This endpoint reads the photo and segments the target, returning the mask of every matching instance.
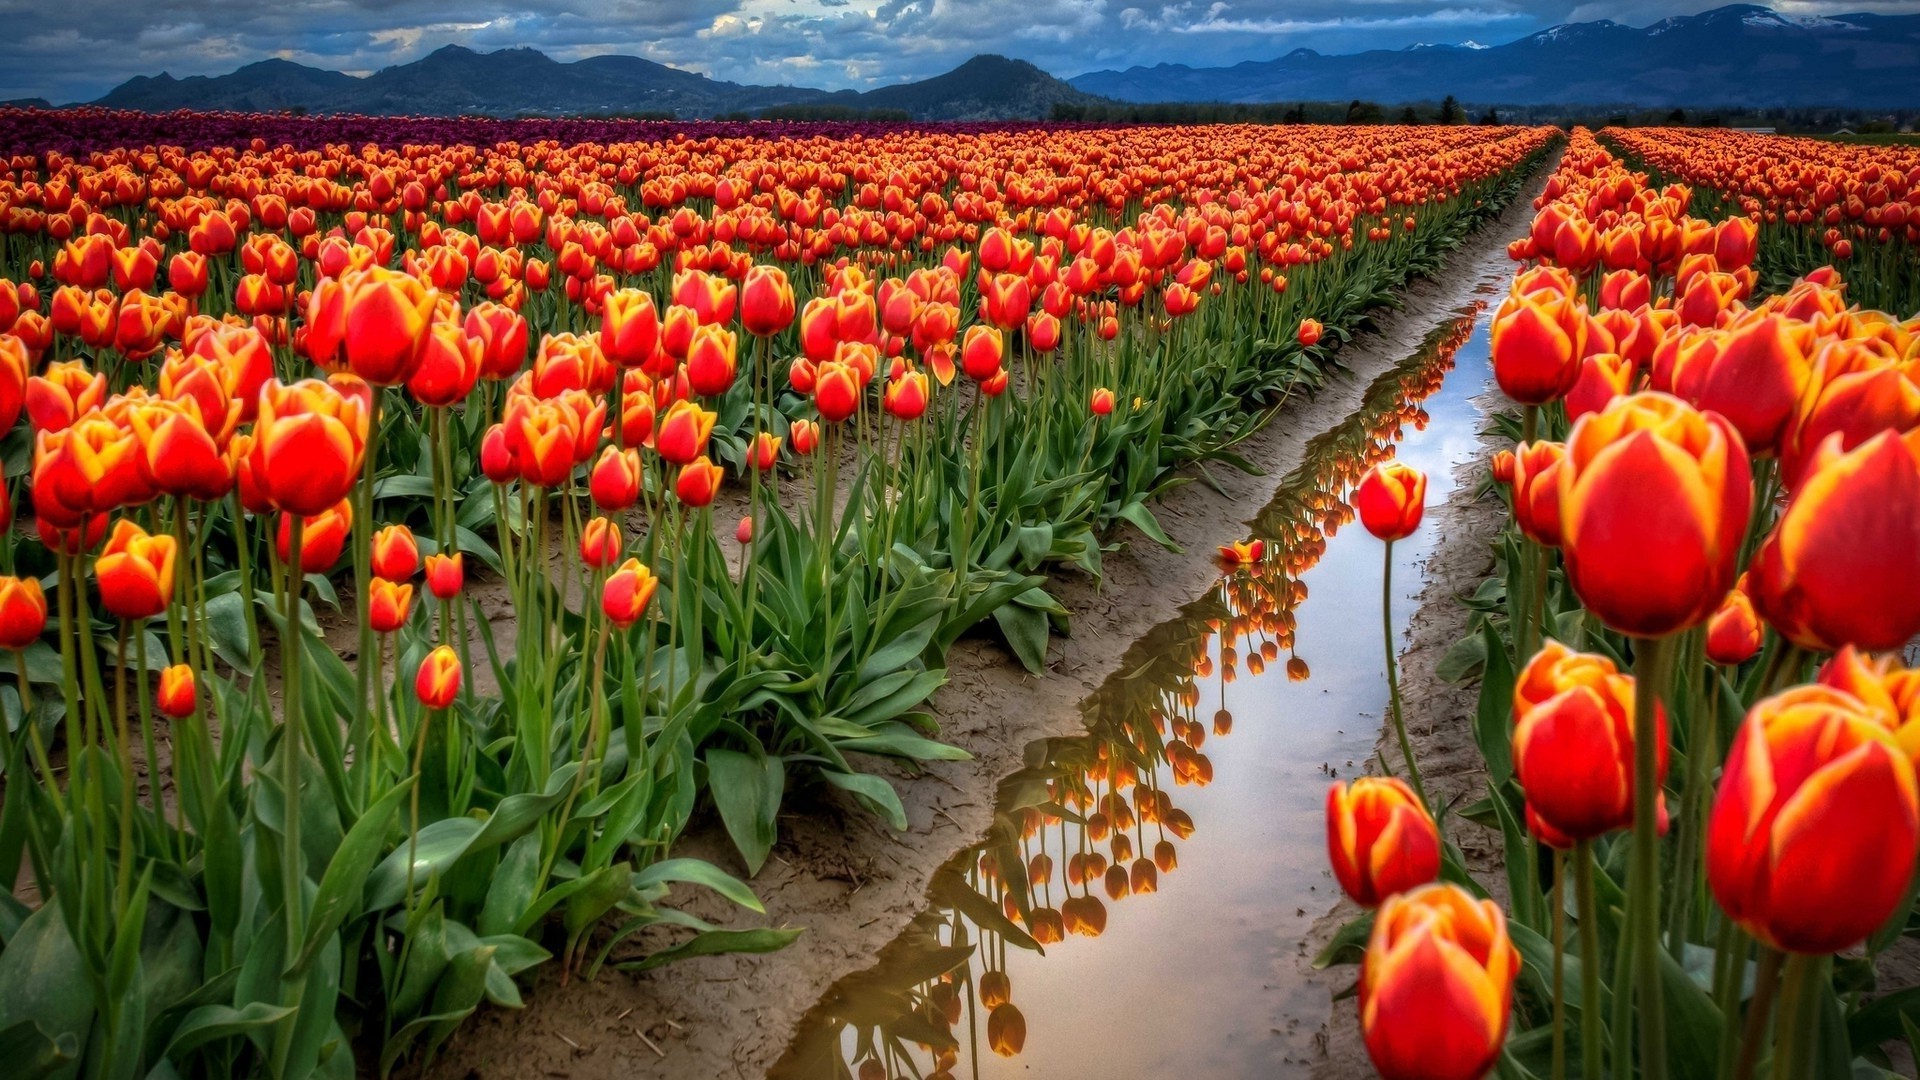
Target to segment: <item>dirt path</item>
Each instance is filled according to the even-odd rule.
[[[933,700],[943,739],[971,751],[973,760],[933,765],[927,775],[901,785],[911,827],[900,835],[838,802],[793,803],[781,817],[781,840],[754,887],[766,904],[769,924],[807,928],[790,948],[769,956],[706,958],[636,977],[610,972],[591,982],[540,979],[521,1012],[488,1011],[461,1032],[429,1076],[479,1080],[758,1077],[777,1059],[802,1015],[835,979],[867,965],[919,910],[931,875],[955,850],[980,836],[990,822],[996,780],[1017,768],[1024,748],[1033,739],[1078,731],[1080,699],[1112,672],[1130,643],[1215,579],[1211,548],[1244,537],[1245,522],[1299,457],[1304,439],[1351,412],[1370,379],[1413,351],[1433,326],[1473,298],[1475,285],[1506,274],[1505,245],[1529,217],[1538,182],[1452,256],[1442,280],[1419,280],[1401,292],[1402,309],[1377,316],[1375,328],[1340,353],[1349,370],[1310,401],[1296,401],[1240,449],[1265,475],[1213,471],[1211,481],[1180,486],[1155,508],[1160,522],[1186,553],[1170,553],[1135,537],[1105,561],[1106,581],[1058,578],[1053,591],[1073,613],[1072,638],[1053,640],[1047,678],[1029,677],[995,640],[963,639],[950,658],[951,681]],[[725,836],[711,824],[688,835],[676,850],[740,870]],[[702,901],[690,906],[695,913],[740,924],[734,913]],[[1418,708],[1422,731],[1445,730]]]

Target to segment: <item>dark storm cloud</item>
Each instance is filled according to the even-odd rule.
[[[1205,65],[1268,58],[1301,46],[1332,53],[1466,40],[1497,44],[1561,22],[1608,18],[1634,25],[1714,7],[1719,0],[1065,0],[462,0],[457,6],[425,0],[170,0],[134,5],[117,0],[0,0],[0,18],[9,29],[0,46],[0,97],[42,96],[57,101],[89,100],[132,74],[215,75],[270,56],[362,74],[456,43],[482,50],[527,45],[564,60],[605,53],[630,53],[730,80],[863,88],[937,74],[982,51],[1025,58],[1058,75],[1166,61]],[[1776,0],[1779,10],[1800,16],[1863,10],[1920,11],[1920,0]]]

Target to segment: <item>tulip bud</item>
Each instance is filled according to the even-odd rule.
[[[1112,391],[1104,387],[1094,389],[1091,395],[1089,407],[1092,414],[1098,416],[1107,416],[1113,412],[1115,404],[1115,398]]]
[[[464,556],[460,551],[450,554],[438,553],[428,556],[425,561],[426,579],[429,591],[439,600],[448,600],[458,596],[464,585]]]
[[[1539,292],[1508,297],[1494,317],[1490,348],[1496,379],[1507,396],[1524,405],[1542,405],[1565,394],[1578,378],[1587,330],[1586,312],[1568,295]]]
[[[17,651],[25,649],[37,641],[44,631],[48,616],[47,604],[43,589],[36,578],[0,577],[0,648]]]
[[[1354,502],[1365,528],[1377,538],[1390,542],[1410,536],[1417,528],[1423,516],[1427,476],[1420,471],[1395,459],[1375,464],[1356,486]]]
[[[1899,749],[1885,722],[1851,695],[1826,685],[1799,686],[1755,704],[1733,740],[1709,818],[1706,855],[1708,883],[1723,910],[1750,934],[1770,947],[1803,954],[1834,953],[1858,945],[1904,904],[1920,836],[1920,799],[1911,762]]]
[[[703,455],[683,466],[676,480],[675,493],[682,503],[690,507],[698,508],[710,505],[717,493],[723,477],[723,470]]]
[[[751,335],[764,337],[779,333],[791,325],[795,316],[795,295],[783,269],[773,265],[757,264],[748,270],[740,290],[740,311],[742,326]]]
[[[197,708],[197,691],[193,672],[190,666],[183,664],[175,664],[164,669],[159,677],[156,696],[156,705],[160,713],[168,718],[177,720],[191,717]]]
[[[165,611],[172,599],[175,581],[176,540],[170,535],[150,536],[133,521],[123,518],[116,522],[106,547],[93,567],[103,604],[117,619],[136,620],[156,616]]]
[[[640,498],[642,481],[640,454],[637,450],[607,446],[589,474],[589,493],[595,505],[603,511],[616,512],[630,507]]]
[[[646,609],[657,587],[657,580],[647,566],[634,559],[629,559],[609,576],[603,587],[602,610],[613,625],[622,630],[626,629],[639,619]]]
[[[302,539],[300,553],[300,573],[305,574],[321,574],[330,569],[343,553],[351,529],[352,503],[344,499],[322,513],[302,518]],[[276,538],[276,553],[283,565],[292,560],[292,528],[294,516],[283,512],[280,516]]]
[[[377,633],[394,633],[405,625],[409,618],[414,591],[413,585],[381,577],[370,582],[368,615],[370,628]]]
[[[1607,626],[1632,636],[1658,637],[1703,622],[1731,587],[1753,493],[1748,458],[1737,433],[1718,414],[1702,414],[1669,395],[1648,392],[1617,398],[1601,411],[1582,418],[1571,431],[1559,477],[1563,540],[1568,578],[1580,600]]]
[[[1376,907],[1388,896],[1437,880],[1440,866],[1440,840],[1435,822],[1407,784],[1395,778],[1363,777],[1346,784],[1330,785],[1326,803],[1327,846],[1334,873],[1346,894],[1363,907]]]
[[[1706,656],[1715,664],[1729,666],[1741,664],[1757,653],[1762,645],[1764,629],[1747,594],[1737,588],[1729,592],[1709,620],[1705,645]]]
[[[608,517],[594,517],[587,521],[583,528],[580,544],[580,553],[583,563],[590,568],[601,569],[614,565],[624,550],[624,536],[618,523]]]
[[[416,677],[416,693],[423,706],[431,710],[449,708],[460,690],[462,673],[460,661],[457,654],[451,646],[444,644],[436,647],[422,662]]]
[[[1317,319],[1305,318],[1301,322],[1298,328],[1296,337],[1299,344],[1304,348],[1312,348],[1321,340],[1324,330],[1323,326]]]
[[[1377,913],[1362,968],[1359,989],[1360,1022],[1369,1057],[1383,1080],[1478,1080],[1490,1071],[1501,1054],[1510,1015],[1513,983],[1522,963],[1508,936],[1503,914],[1493,901],[1476,901],[1454,884],[1433,884],[1388,899]]]
[[[1548,641],[1520,672],[1514,691],[1512,747],[1516,776],[1527,799],[1528,819],[1542,839],[1562,847],[1631,825],[1634,812],[1634,679],[1619,673],[1611,661],[1596,655],[1574,653],[1558,642]],[[1656,712],[1656,775],[1663,780],[1669,759],[1666,720],[1663,710]],[[1656,795],[1663,816],[1665,795]]]
[[[384,527],[374,534],[371,545],[371,565],[375,576],[395,582],[406,582],[419,570],[420,558],[417,543],[412,531],[405,524],[392,524]]]

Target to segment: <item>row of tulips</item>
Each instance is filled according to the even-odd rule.
[[[986,1054],[1015,1057],[1024,1049],[1030,1029],[1013,995],[1023,956],[1069,938],[1099,938],[1116,906],[1158,890],[1161,878],[1179,867],[1179,844],[1197,828],[1193,816],[1173,803],[1174,788],[1206,786],[1214,777],[1208,742],[1233,734],[1229,687],[1274,672],[1297,682],[1310,678],[1308,663],[1298,653],[1296,612],[1308,594],[1302,577],[1319,562],[1329,538],[1356,518],[1352,488],[1372,464],[1389,456],[1406,428],[1425,425],[1424,400],[1439,388],[1477,320],[1470,314],[1442,324],[1416,354],[1372,382],[1354,414],[1307,442],[1304,458],[1251,523],[1259,557],[1226,561],[1217,585],[1198,602],[1136,642],[1120,665],[1128,674],[1097,689],[1082,707],[1089,724],[1085,736],[1047,741],[1044,756],[1005,786],[986,838],[955,855],[936,875],[930,892],[935,906],[884,950],[876,967],[845,979],[826,995],[772,1075],[779,1077],[856,1076],[864,1080],[909,1076],[957,1077]],[[1047,1016],[1055,1021],[1076,1003],[1048,1003]],[[1203,698],[1219,702],[1209,717]]]
[[[1165,542],[1147,502],[1193,459],[1222,458],[1288,392],[1314,386],[1333,338],[1509,196],[1548,133],[1505,128],[1319,150],[1295,132],[1142,130],[1034,134],[897,132],[877,140],[704,138],[627,144],[112,150],[15,156],[0,182],[8,287],[0,288],[0,396],[35,527],[5,546],[0,618],[21,673],[8,729],[0,872],[33,883],[39,903],[7,902],[0,986],[62,987],[55,998],[0,991],[0,1019],[51,1073],[331,1076],[428,1057],[482,1004],[519,1005],[515,975],[556,957],[564,975],[647,969],[686,955],[779,948],[797,931],[715,927],[667,904],[674,884],[699,884],[757,910],[744,883],[671,849],[698,811],[714,812],[751,875],[769,857],[788,788],[821,785],[905,827],[899,793],[864,761],[953,757],[926,708],[954,639],[988,619],[1035,671],[1065,616],[1039,572],[1064,563],[1094,573],[1118,523]]]
[[[1775,289],[1827,264],[1846,267],[1856,301],[1871,308],[1905,312],[1920,310],[1920,273],[1915,270],[1914,246],[1920,242],[1920,149],[1902,144],[1869,145],[1731,131],[1675,129],[1607,129],[1603,137],[1646,168],[1693,186],[1697,210],[1707,217],[1746,217],[1758,223],[1763,265]]]
[[[1527,259],[1493,322],[1494,374],[1525,415],[1502,426],[1522,439],[1491,466],[1511,509],[1499,580],[1476,595],[1478,630],[1455,653],[1481,670],[1482,692],[1472,731],[1487,766],[1488,797],[1468,806],[1434,805],[1410,775],[1361,779],[1329,795],[1328,844],[1336,874],[1355,901],[1375,910],[1346,929],[1323,959],[1361,956],[1360,1021],[1373,1063],[1387,1078],[1891,1076],[1888,1044],[1914,1036],[1920,988],[1878,985],[1878,961],[1915,927],[1913,882],[1920,830],[1912,735],[1914,677],[1898,655],[1920,628],[1920,389],[1910,375],[1920,354],[1920,322],[1848,305],[1839,273],[1826,268],[1761,301],[1745,295],[1752,278],[1691,252],[1665,270],[1590,260],[1581,244],[1534,243],[1579,221],[1656,236],[1663,217],[1684,236],[1728,230],[1671,214],[1689,201],[1621,168],[1587,133],[1578,131],[1520,256]],[[1504,897],[1472,877],[1442,827],[1450,812],[1500,833],[1505,851]],[[1710,312],[1697,282],[1724,276]],[[1418,489],[1380,479],[1383,496]]]

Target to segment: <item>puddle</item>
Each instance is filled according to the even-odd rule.
[[[1449,499],[1454,466],[1475,454],[1479,414],[1471,402],[1490,376],[1479,302],[1436,329],[1417,352],[1370,384],[1356,413],[1308,441],[1301,465],[1287,476],[1249,529],[1268,546],[1262,565],[1226,572],[1210,591],[1133,644],[1117,672],[1084,701],[1085,734],[1030,744],[1023,769],[1002,781],[989,835],[955,855],[933,878],[926,908],[870,969],[840,980],[810,1012],[771,1077],[780,1080],[982,1077],[1262,1077],[1305,1073],[1314,1035],[1331,1011],[1326,985],[1302,982],[1296,961],[1312,923],[1338,898],[1324,854],[1323,802],[1329,778],[1358,774],[1373,751],[1385,702],[1380,619],[1381,544],[1359,527],[1345,498],[1372,463],[1394,455],[1428,472],[1430,507]],[[1422,582],[1418,568],[1436,541],[1431,526],[1395,546],[1393,617],[1403,633]]]

